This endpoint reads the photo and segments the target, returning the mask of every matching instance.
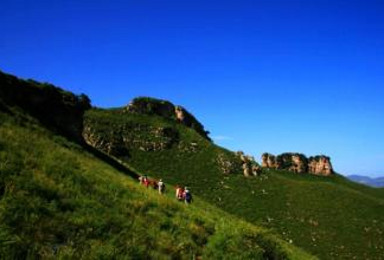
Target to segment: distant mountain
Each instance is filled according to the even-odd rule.
[[[365,176],[355,175],[351,175],[346,177],[352,181],[367,185],[373,187],[384,187],[384,177],[372,178]]]

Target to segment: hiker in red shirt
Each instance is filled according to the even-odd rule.
[[[146,187],[148,188],[148,187],[150,183],[149,179],[146,177],[145,177],[143,182]]]
[[[184,189],[178,185],[176,187],[176,198],[180,201],[182,201],[184,198],[183,193],[184,195]]]

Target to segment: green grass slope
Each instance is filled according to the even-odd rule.
[[[322,177],[307,175],[299,175],[287,172],[265,170],[263,175],[259,177],[244,178],[239,171],[227,176],[222,173],[217,162],[218,156],[234,157],[233,153],[212,144],[187,127],[156,116],[124,114],[119,113],[119,109],[111,110],[89,110],[85,115],[85,126],[91,126],[95,135],[102,136],[106,141],[126,135],[133,136],[132,140],[152,142],[150,135],[144,130],[151,126],[155,128],[172,128],[178,132],[178,142],[167,149],[150,151],[133,146],[128,148],[129,156],[117,156],[123,161],[138,171],[174,184],[178,183],[190,186],[195,194],[226,211],[250,222],[273,229],[287,241],[305,249],[323,259],[380,259],[384,254],[384,198],[382,190],[374,189],[353,183],[340,176]],[[184,149],[183,144],[196,143],[197,150]],[[137,131],[132,125],[142,125],[141,131]]]
[[[266,230],[252,225],[213,207],[196,197],[193,205],[187,206],[174,200],[172,189],[165,196],[161,196],[155,191],[141,186],[134,180],[87,152],[80,146],[45,129],[34,119],[11,108],[6,108],[7,113],[0,112],[0,259],[202,259],[309,259],[313,257],[285,242]]]

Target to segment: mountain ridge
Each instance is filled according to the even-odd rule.
[[[384,177],[379,177],[373,178],[368,176],[358,175],[348,175],[347,178],[355,182],[367,185],[373,187],[379,188],[383,188],[384,186]]]

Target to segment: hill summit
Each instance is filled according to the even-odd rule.
[[[211,140],[208,136],[209,132],[205,130],[203,125],[190,113],[186,109],[179,105],[175,105],[168,101],[147,97],[138,97],[133,99],[125,109],[124,111],[129,113],[133,113],[151,115],[156,115],[162,117],[166,119],[173,120],[181,123],[188,127],[193,129],[207,140]]]

